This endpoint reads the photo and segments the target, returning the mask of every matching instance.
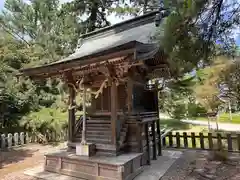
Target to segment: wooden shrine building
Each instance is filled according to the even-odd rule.
[[[51,78],[61,78],[69,87],[69,121],[68,151],[51,154],[46,155],[45,170],[86,179],[105,179],[109,180],[126,179],[132,179],[143,170],[143,165],[150,164],[150,158],[156,159],[161,153],[160,131],[156,88],[151,88],[148,84],[149,80],[162,74],[166,69],[167,63],[166,58],[159,47],[158,43],[154,41],[156,30],[155,22],[156,12],[152,12],[118,24],[108,27],[83,35],[79,41],[78,47],[74,53],[66,58],[51,64],[33,68],[21,70],[21,73],[34,79]],[[75,118],[76,108],[75,96],[80,92],[83,96],[83,107],[84,115],[79,119]],[[80,144],[91,144],[91,147],[87,145],[90,157],[76,155],[76,147]],[[152,140],[153,148],[150,148],[149,129],[149,125],[153,129]],[[91,106],[86,106],[86,93],[91,94]]]

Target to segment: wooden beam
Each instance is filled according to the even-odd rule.
[[[112,144],[116,145],[117,143],[117,126],[116,128],[117,124],[116,122],[117,120],[117,107],[118,101],[117,103],[118,96],[117,87],[115,82],[112,82],[111,89],[111,126],[112,136],[110,137],[112,137],[111,141],[112,139]]]
[[[58,76],[62,73],[66,71],[68,71],[74,69],[75,72],[79,67],[84,66],[86,66],[93,63],[97,63],[103,61],[108,60],[108,62],[110,62],[115,59],[120,60],[127,56],[131,54],[133,54],[134,48],[130,48],[130,49],[120,51],[111,53],[105,55],[89,58],[84,60],[82,59],[73,60],[64,62],[54,63],[49,65],[33,68],[26,69],[20,70],[20,74],[21,73],[27,76],[43,77],[45,78],[47,77]]]

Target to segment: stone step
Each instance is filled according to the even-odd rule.
[[[86,123],[89,124],[95,123],[96,124],[111,124],[111,121],[109,120],[87,120]]]
[[[111,116],[109,115],[90,115],[89,117],[93,119],[93,118],[96,119],[111,119]]]
[[[106,134],[108,135],[104,134],[86,134],[86,138],[90,139],[94,138],[92,139],[111,139],[111,135]],[[81,138],[82,136],[82,134],[80,133],[76,135],[77,138]]]
[[[87,134],[103,135],[111,135],[111,131],[108,129],[99,130],[97,129],[88,129],[87,127]]]
[[[93,126],[95,127],[87,127],[89,126],[86,127],[87,131],[99,131],[100,132],[105,131],[109,131],[110,133],[111,129],[110,127],[99,127]]]
[[[98,138],[100,139],[94,138],[87,138],[87,142],[92,143],[99,144],[97,143],[104,144],[110,144],[111,142],[111,140],[109,139],[104,139]],[[81,142],[81,138],[75,138],[76,143],[77,142]]]
[[[106,123],[104,124],[99,123],[99,124],[94,123],[96,124],[92,123],[87,123],[86,125],[87,129],[89,127],[100,127],[107,128],[111,128],[111,124]]]

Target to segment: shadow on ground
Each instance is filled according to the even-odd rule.
[[[39,150],[35,149],[31,150],[32,149],[23,149],[17,148],[15,149],[5,150],[0,152],[0,169],[2,169],[10,164],[14,164],[24,160],[27,158],[31,157]]]

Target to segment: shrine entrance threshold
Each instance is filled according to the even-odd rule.
[[[147,86],[148,82],[156,75],[156,70],[163,69],[167,65],[166,58],[155,43],[149,43],[149,35],[155,32],[154,20],[156,12],[153,12],[116,25],[93,32],[82,36],[81,44],[74,54],[60,61],[47,65],[39,67],[21,70],[22,74],[33,79],[50,78],[61,78],[63,82],[67,85],[69,90],[68,129],[68,151],[63,151],[46,155],[44,167],[45,171],[54,172],[71,176],[90,180],[95,179],[120,180],[128,180],[132,179],[142,171],[144,165],[151,163],[151,159],[157,159],[157,155],[161,155],[161,147],[160,128],[158,112],[158,106],[157,85]],[[77,114],[76,96],[79,92],[82,96],[83,117],[77,118]],[[149,126],[153,130],[151,136],[149,134]]]

